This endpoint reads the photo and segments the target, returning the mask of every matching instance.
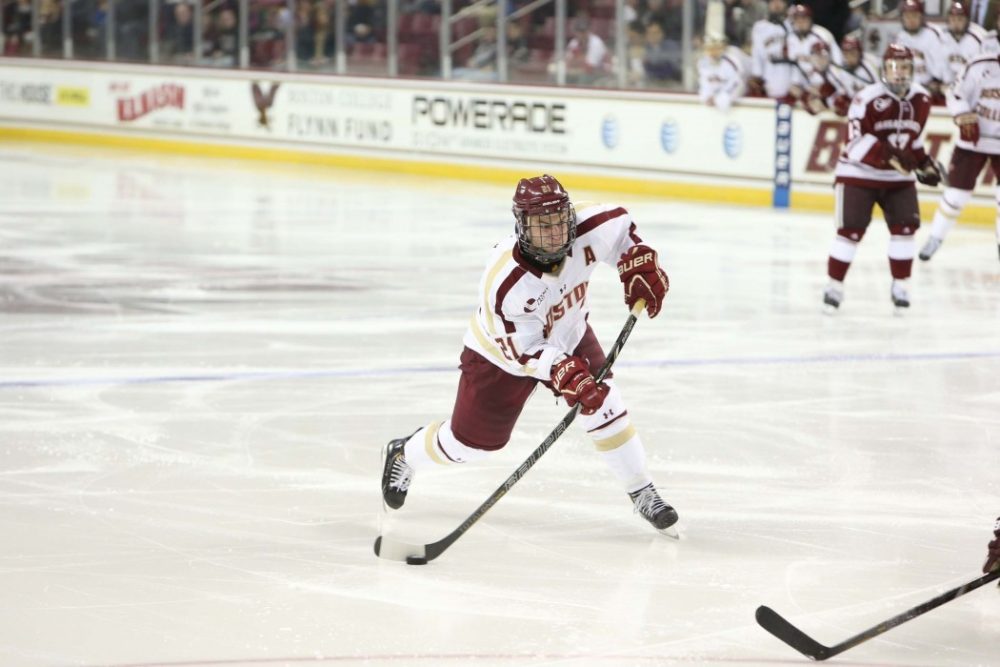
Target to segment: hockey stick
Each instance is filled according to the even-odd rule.
[[[438,557],[468,530],[519,481],[564,432],[573,421],[580,409],[580,403],[576,403],[555,428],[519,467],[461,524],[457,528],[440,540],[432,543],[421,545],[401,542],[381,535],[375,539],[374,550],[376,556],[392,560],[404,561],[410,564],[424,564]],[[629,337],[637,321],[638,316],[645,307],[645,300],[639,299],[633,307],[617,339],[609,351],[605,361],[595,378],[598,383],[606,377]]]
[[[815,661],[822,661],[839,654],[910,620],[988,583],[1000,577],[1000,571],[995,571],[946,592],[924,603],[910,609],[842,642],[830,647],[822,645],[804,633],[767,606],[759,606],[756,611],[756,619],[759,625],[780,640]]]

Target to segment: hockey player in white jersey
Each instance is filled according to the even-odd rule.
[[[835,85],[830,78],[831,70],[831,53],[825,42],[819,40],[813,42],[807,68],[800,66],[793,74],[790,96],[798,100],[804,109],[811,114],[815,115],[831,107],[838,91]]]
[[[948,93],[948,107],[959,130],[959,135],[951,157],[946,189],[942,195],[933,219],[929,237],[919,254],[921,260],[928,261],[937,251],[971,197],[979,176],[988,161],[991,165],[995,174],[1000,174],[1000,61],[995,54],[982,56],[970,62],[961,73]],[[997,184],[996,196],[998,210],[996,223],[998,250],[1000,255],[1000,184]]]
[[[784,98],[788,94],[791,83],[792,65],[789,61],[786,48],[786,38],[791,29],[787,14],[787,0],[768,0],[768,18],[757,21],[752,27],[751,36],[751,76],[749,82],[749,91],[755,95],[764,95],[776,99]]]
[[[892,39],[892,43],[899,44],[908,48],[913,53],[915,71],[914,76],[915,82],[923,86],[930,92],[933,102],[939,104],[944,102],[942,83],[944,78],[943,43],[939,29],[925,21],[923,0],[903,0],[899,5],[901,20],[903,29]]]
[[[610,375],[598,384],[593,375],[606,359],[588,320],[587,292],[591,274],[600,262],[617,267],[629,307],[644,298],[649,318],[658,315],[670,285],[654,251],[638,236],[635,223],[623,207],[582,203],[578,214],[561,184],[549,174],[520,180],[512,200],[516,231],[494,246],[479,287],[478,307],[465,334],[456,402],[450,418],[424,426],[408,437],[392,440],[385,448],[382,481],[383,500],[390,509],[402,508],[415,472],[479,460],[506,445],[525,403],[540,382],[571,405],[582,404],[578,421],[586,430],[598,452],[632,499],[636,511],[660,531],[677,522],[677,512],[659,496],[646,467],[644,445],[631,421],[623,396]]]
[[[713,106],[724,112],[729,110],[733,103],[745,93],[746,81],[745,55],[737,47],[728,47],[724,38],[720,35],[711,34],[706,36],[704,54],[698,61],[699,83],[698,96],[703,103]]]
[[[943,75],[943,84],[949,85],[953,83],[966,64],[983,53],[988,39],[986,30],[980,26],[970,22],[968,0],[952,1],[947,14],[947,30],[940,31],[942,43],[942,59],[944,64]]]
[[[847,35],[842,39],[841,46],[843,63],[840,67],[832,63],[826,78],[836,87],[836,92],[828,104],[838,116],[846,116],[852,98],[865,87],[878,81],[878,68],[874,61],[869,55],[864,53],[859,39],[853,35]]]
[[[842,61],[840,50],[831,34],[823,27],[814,25],[812,11],[809,7],[803,4],[795,4],[789,10],[788,14],[792,29],[789,33],[787,39],[787,57],[796,65],[792,75],[794,80],[796,71],[807,77],[811,74],[812,69],[811,56],[814,52],[813,48],[818,43],[824,44],[828,51],[832,62],[839,65]]]

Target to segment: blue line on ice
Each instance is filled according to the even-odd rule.
[[[0,389],[44,387],[139,384],[156,384],[176,382],[214,382],[260,380],[402,376],[408,374],[457,372],[456,365],[441,366],[372,368],[350,369],[227,371],[170,375],[26,379],[0,381]],[[656,359],[640,361],[620,361],[616,367],[720,366],[784,364],[811,364],[857,362],[891,362],[936,361],[1000,358],[1000,351],[980,351],[976,352],[950,352],[867,354],[833,354],[798,356],[729,357],[684,359]]]

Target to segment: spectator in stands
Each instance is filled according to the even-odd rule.
[[[32,7],[31,0],[17,0],[5,5],[3,13],[3,28],[5,40],[4,55],[31,55],[32,21],[31,17]]]
[[[752,27],[757,21],[768,18],[768,8],[766,0],[725,0],[725,29],[726,37],[729,43],[741,47],[750,44]]]
[[[164,61],[178,63],[190,63],[194,56],[194,38],[193,15],[191,6],[185,2],[180,2],[173,5],[172,21],[169,21],[164,31],[161,45]]]
[[[350,7],[347,20],[348,40],[348,46],[358,43],[372,43],[377,41],[377,35],[384,34],[386,24],[384,8],[376,4],[375,0],[356,0]]]
[[[681,50],[679,42],[665,38],[663,29],[658,22],[652,22],[645,27],[645,50],[643,58],[643,64],[647,82],[660,84],[681,80]]]
[[[41,42],[42,57],[59,57],[62,53],[62,3],[58,0],[42,0],[39,6],[39,38]]]
[[[311,60],[315,53],[315,27],[313,22],[314,12],[314,7],[311,0],[296,0],[294,21],[295,29],[295,46],[296,58],[299,63],[305,63]]]
[[[326,2],[320,1],[314,7],[313,23],[315,34],[314,40],[315,48],[310,61],[312,66],[320,66],[329,62],[335,56],[335,27],[331,15],[330,7]]]
[[[148,0],[115,0],[115,54],[116,60],[137,61],[143,61],[148,60],[149,9]]]
[[[515,20],[506,22],[506,42],[508,63],[515,66],[524,64],[528,62],[531,54],[530,50],[529,41],[525,33],[523,23],[519,20]]]
[[[206,44],[206,52],[209,57],[209,64],[219,67],[235,67],[238,61],[238,47],[239,41],[237,23],[237,15],[232,7],[224,7],[219,13],[217,21],[207,35]]]
[[[481,34],[474,51],[467,61],[464,67],[458,68],[453,71],[453,77],[460,79],[483,81],[495,81],[497,77],[496,63],[498,50],[496,25],[486,24],[479,29]]]
[[[627,41],[626,52],[628,64],[627,79],[629,87],[644,87],[646,75],[644,64],[645,50],[645,27],[641,21],[635,20],[627,25]]]
[[[566,48],[566,66],[567,82],[572,84],[593,85],[609,74],[611,70],[611,54],[605,43],[598,35],[591,31],[589,19],[583,15],[574,19],[572,26],[572,36]]]

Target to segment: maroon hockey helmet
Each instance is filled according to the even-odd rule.
[[[520,179],[514,194],[512,210],[515,218],[515,227],[521,253],[543,264],[552,264],[560,261],[566,256],[576,237],[576,214],[567,192],[556,178],[546,174],[541,176]]]
[[[912,51],[907,47],[897,43],[890,43],[883,55],[883,61],[881,71],[881,80],[892,93],[898,97],[905,97],[912,83],[914,70],[914,56]]]
[[[818,40],[811,46],[810,51],[810,55],[830,55],[830,50],[829,45],[825,42],[821,40]]]
[[[811,20],[813,19],[813,12],[809,6],[802,4],[793,4],[788,11],[788,18],[792,20],[799,18],[807,18]]]
[[[862,52],[862,47],[860,39],[857,36],[853,35],[846,35],[841,42],[841,48],[842,52],[855,51]]]
[[[951,4],[947,12],[947,16],[962,16],[968,19],[971,16],[968,4],[967,2],[960,0],[954,0]]]

